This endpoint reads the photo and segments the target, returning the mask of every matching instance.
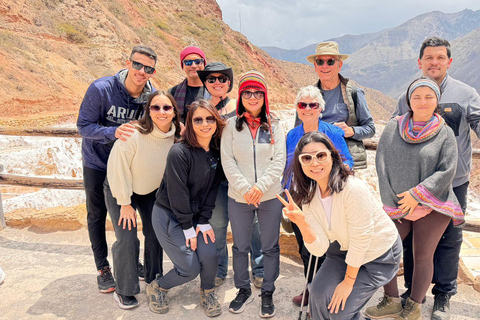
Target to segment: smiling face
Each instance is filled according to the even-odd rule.
[[[225,97],[228,91],[230,84],[230,80],[228,80],[224,83],[221,83],[217,78],[214,83],[210,83],[206,80],[205,85],[209,93],[214,97]],[[212,73],[206,78],[213,77],[226,77],[224,74],[220,73]]]
[[[334,65],[330,66],[325,62],[321,67],[315,63],[315,70],[322,84],[327,84],[337,82],[339,78],[338,75],[340,72],[343,65],[343,61],[339,60],[337,56],[325,55],[315,57],[315,60],[320,59],[327,61],[330,59],[336,59]]]
[[[155,60],[143,54],[137,52],[132,55],[131,59],[127,60],[126,65],[128,72],[126,81],[130,80],[133,84],[139,87],[143,87],[147,82],[154,74],[149,74],[145,73],[144,66],[139,70],[134,69],[132,65],[132,61],[138,62],[146,66],[155,67]]]
[[[183,71],[184,71],[188,79],[189,78],[198,78],[197,70],[204,70],[204,66],[205,68],[204,62],[203,62],[199,64],[198,65],[194,63],[193,62],[191,66],[186,66],[183,62],[182,65]],[[183,61],[188,60],[204,59],[199,55],[197,54],[190,54],[185,57]]]
[[[435,92],[431,88],[423,86],[416,89],[413,92],[410,99],[410,106],[413,112],[413,121],[428,121],[432,117],[435,110],[438,104],[437,98]]]
[[[436,47],[426,47],[423,54],[422,58],[418,60],[418,64],[424,75],[433,78],[436,82],[440,84],[443,80],[446,75],[447,71],[450,67],[452,62],[452,58],[448,58],[447,52],[447,48],[443,46]]]
[[[198,107],[194,112],[192,118],[194,123],[192,124],[193,126],[194,132],[199,143],[202,144],[201,141],[206,141],[210,142],[211,138],[215,133],[217,128],[216,121],[210,125],[207,121],[207,119],[215,118],[209,111],[202,107]],[[195,119],[202,118],[203,122],[199,125],[195,124]]]
[[[158,111],[154,111],[150,107],[150,116],[155,126],[163,132],[167,132],[170,130],[172,121],[174,116],[174,109],[172,108],[167,112],[164,111],[162,107],[167,106],[173,107],[172,103],[168,97],[164,95],[156,95],[152,100],[150,105],[152,106],[156,105],[162,108]]]
[[[301,154],[307,153],[313,156],[318,152],[324,152],[328,153],[326,162],[319,162],[315,156],[310,165],[301,164],[304,174],[308,177],[315,181],[321,186],[327,186],[330,173],[332,169],[333,163],[331,155],[329,150],[323,143],[319,142],[310,142],[303,147]]]
[[[303,123],[313,123],[318,122],[322,110],[320,108],[316,109],[312,109],[308,107],[304,109],[300,109],[297,103],[296,109],[299,117]],[[312,103],[318,103],[318,99],[309,97],[302,97],[299,101],[307,104]]]
[[[261,111],[265,101],[265,96],[263,95],[258,99],[256,98],[254,94],[251,95],[249,99],[243,97],[243,93],[241,97],[242,104],[246,110],[247,111],[253,115],[254,117],[258,117]],[[253,93],[260,90],[254,89],[248,89],[241,92],[249,91]]]

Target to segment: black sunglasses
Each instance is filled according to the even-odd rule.
[[[226,83],[228,81],[228,77],[226,76],[217,76],[219,77],[212,76],[208,76],[205,81],[211,84],[215,83],[217,79],[221,83]]]
[[[310,103],[298,102],[297,106],[298,106],[299,109],[307,109],[305,108],[310,107],[310,109],[317,109],[319,108],[319,104],[318,102]]]
[[[193,124],[199,126],[203,124],[203,123],[205,119],[206,123],[211,125],[212,124],[216,123],[216,118],[213,116],[207,116],[206,118],[198,117],[193,118]]]
[[[152,105],[149,107],[152,112],[160,112],[162,110],[166,113],[171,112],[169,111],[173,110],[173,106],[169,105],[160,106],[156,105]]]
[[[132,67],[137,70],[142,70],[140,69],[144,68],[144,72],[148,74],[153,74],[155,72],[155,68],[153,67],[147,66],[142,64],[142,63],[135,61],[132,60]]]
[[[254,98],[258,100],[263,98],[264,96],[264,92],[260,91],[254,91],[256,92],[248,91],[243,91],[241,94],[242,98],[249,99],[253,96]]]
[[[316,59],[315,61],[318,66],[323,66],[325,62],[328,66],[333,66],[337,60],[335,59],[330,59],[326,60],[320,59]]]
[[[194,63],[195,65],[199,65],[204,63],[204,59],[195,59],[191,60],[183,60],[184,65],[186,66],[190,66]]]

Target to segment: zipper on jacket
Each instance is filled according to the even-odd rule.
[[[256,140],[253,136],[252,132],[251,131],[249,127],[248,129],[251,135],[253,142],[253,149],[254,167],[254,173],[255,183],[257,182],[257,178],[256,161]],[[260,132],[258,132],[261,128],[259,127],[257,131],[257,137],[259,133]],[[248,127],[248,124],[247,125]]]

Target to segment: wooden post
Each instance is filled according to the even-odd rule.
[[[6,226],[5,218],[4,216],[3,205],[1,193],[1,188],[0,191],[0,230],[4,229]],[[0,163],[0,172],[3,172],[4,167]]]

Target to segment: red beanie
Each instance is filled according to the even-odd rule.
[[[239,98],[237,101],[237,115],[238,115],[242,92],[250,88],[256,89],[260,91],[264,92],[266,111],[267,115],[271,114],[269,110],[269,105],[267,93],[267,86],[265,78],[261,73],[257,71],[252,70],[245,73],[240,77],[239,84],[239,91],[238,89]]]
[[[195,46],[188,46],[183,49],[180,54],[181,67],[183,68],[183,61],[187,55],[192,54],[197,54],[203,58],[205,62],[204,61],[205,65],[207,63],[206,60],[205,53],[199,48]]]

